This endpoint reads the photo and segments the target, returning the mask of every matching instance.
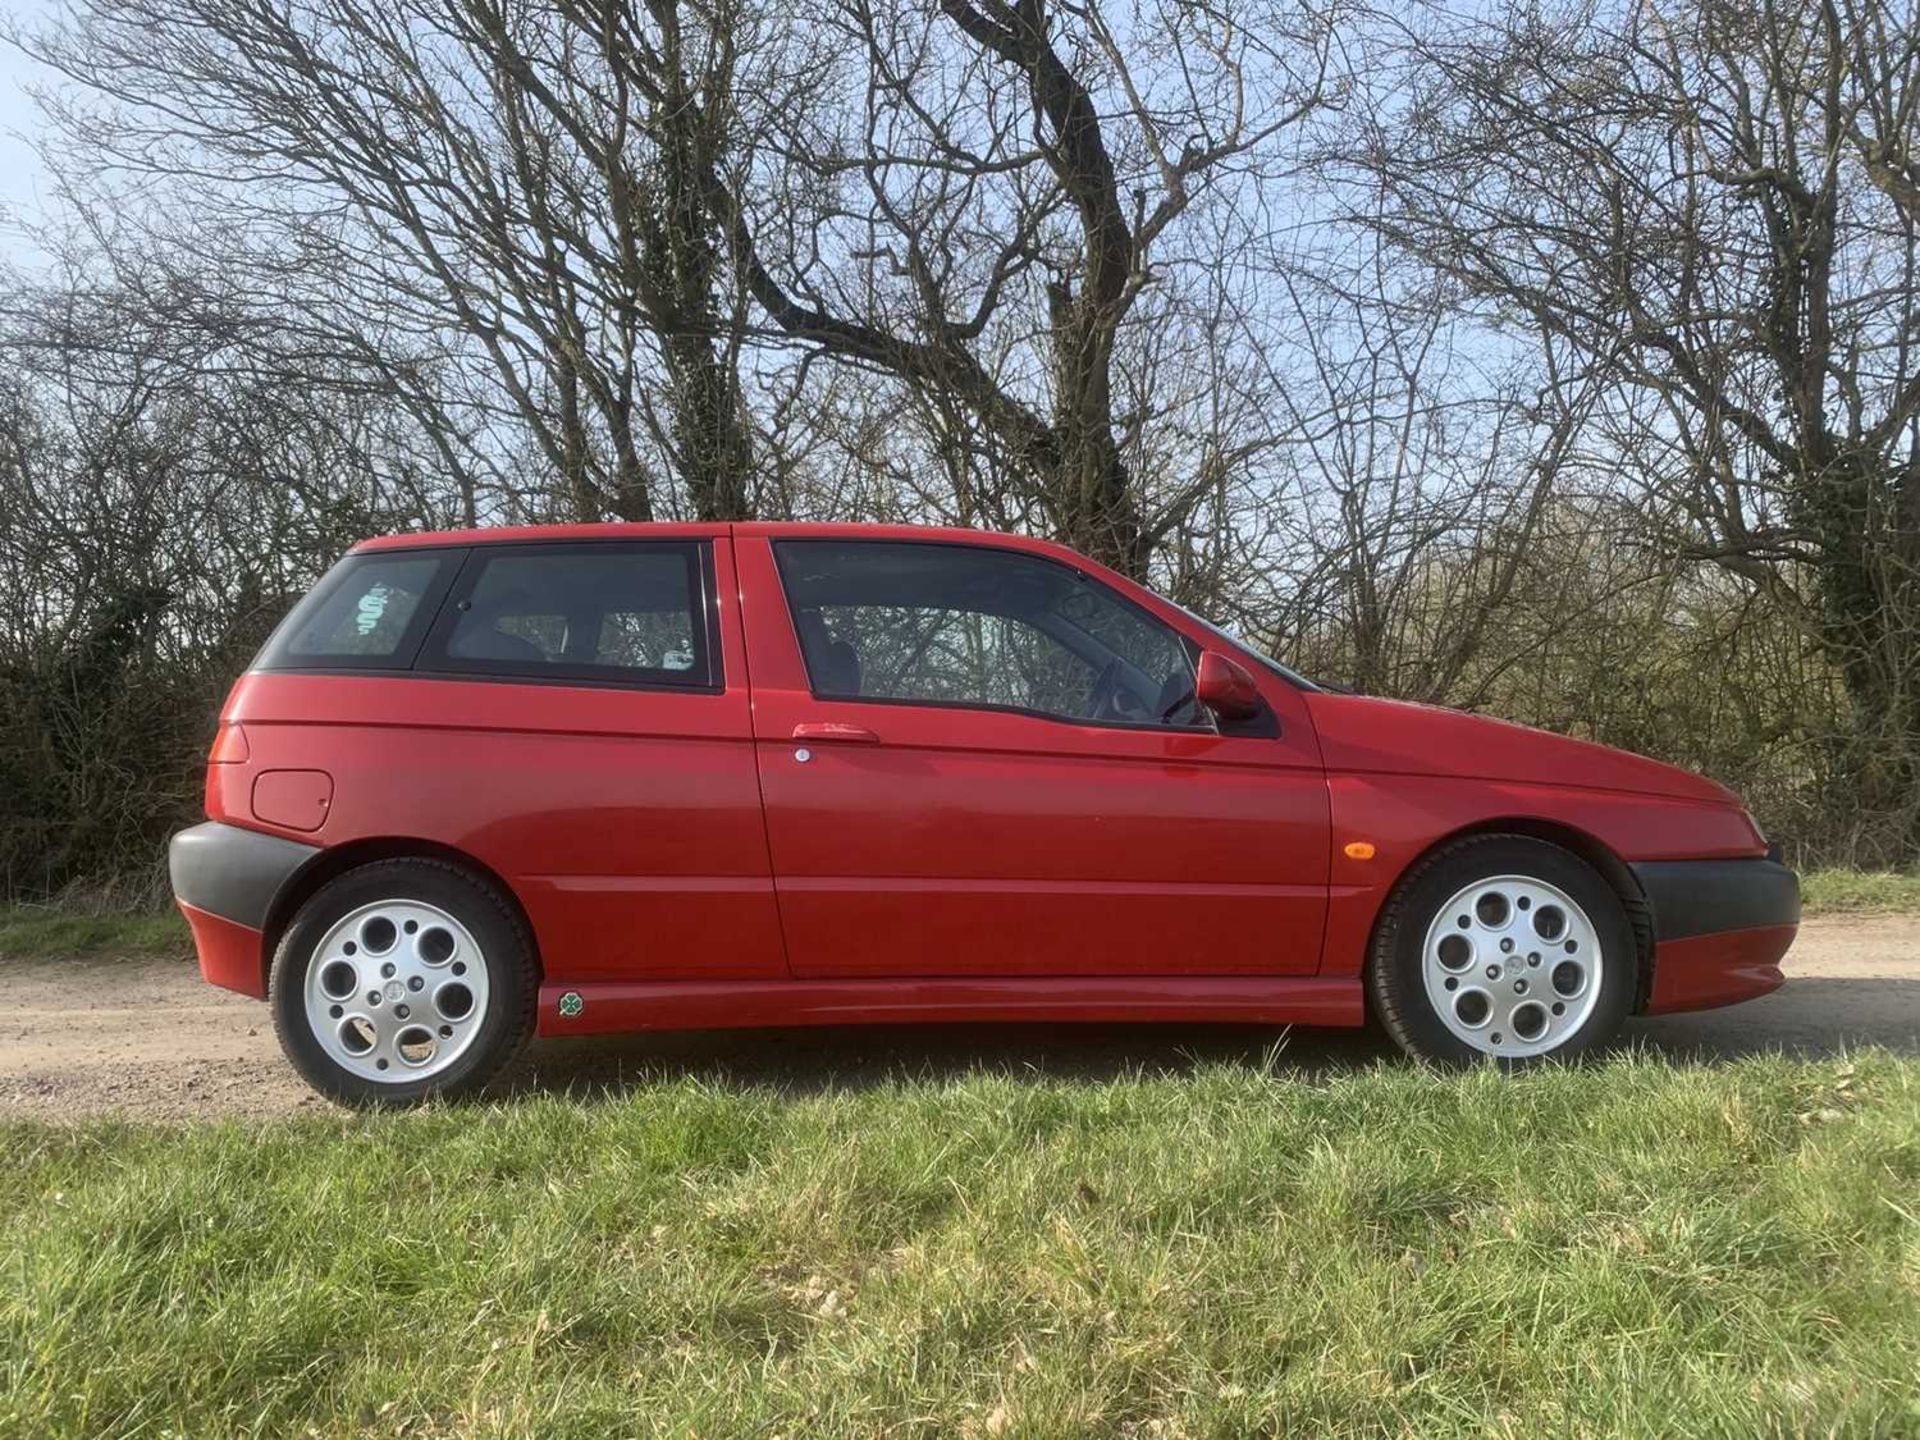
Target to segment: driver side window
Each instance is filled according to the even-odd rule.
[[[927,542],[778,541],[776,550],[814,693],[823,697],[1006,708],[1088,723],[1196,726],[1206,722],[1193,701],[1193,655],[1179,634],[1097,582],[1052,561],[1007,550]]]

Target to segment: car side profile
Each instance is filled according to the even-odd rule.
[[[900,527],[745,524],[537,527],[385,537],[359,544],[295,607],[230,694],[207,767],[206,822],[174,837],[171,876],[208,981],[269,1001],[285,1053],[316,1089],[348,1103],[399,1103],[475,1091],[532,1035],[874,1021],[1227,1021],[1355,1026],[1372,1014],[1406,1051],[1441,1063],[1570,1057],[1606,1044],[1631,1014],[1720,1006],[1774,990],[1799,920],[1798,886],[1732,793],[1700,776],[1637,756],[1468,714],[1336,692],[1290,673],[1175,605],[1057,544],[1011,536]]]

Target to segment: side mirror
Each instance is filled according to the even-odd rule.
[[[1235,661],[1218,652],[1206,651],[1201,654],[1195,681],[1195,698],[1202,705],[1225,720],[1245,720],[1257,715],[1260,709],[1259,691],[1253,677]]]

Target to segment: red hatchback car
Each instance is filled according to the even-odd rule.
[[[1442,1062],[1575,1055],[1607,1042],[1628,1015],[1721,1005],[1774,990],[1800,915],[1797,884],[1727,789],[1666,764],[1484,718],[1327,690],[1248,650],[1193,615],[1060,546],[1016,537],[907,528],[741,524],[500,529],[375,539],[354,549],[289,616],[230,695],[207,774],[207,822],[174,838],[171,877],[208,981],[269,1000],[286,1054],[315,1087],[346,1102],[400,1102],[473,1091],[531,1034],[867,1021],[1206,1020],[1358,1026],[1371,1011],[1407,1051]]]

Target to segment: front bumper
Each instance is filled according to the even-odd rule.
[[[169,848],[169,871],[174,895],[193,932],[202,973],[209,982],[261,998],[266,994],[266,960],[262,936],[276,898],[298,870],[320,852],[318,848],[220,822],[207,822],[174,835]]]
[[[1646,1008],[1648,1014],[1700,1009],[1736,1003],[1771,992],[1785,982],[1778,963],[1794,940],[1802,913],[1796,875],[1772,858],[1646,862],[1633,867],[1652,912],[1655,940],[1653,975]]]

